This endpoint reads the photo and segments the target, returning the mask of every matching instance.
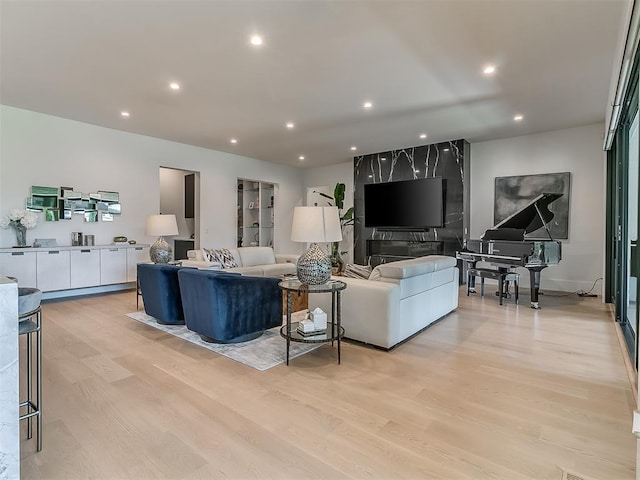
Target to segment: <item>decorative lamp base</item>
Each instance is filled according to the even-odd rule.
[[[155,263],[160,263],[162,264],[170,262],[172,258],[172,249],[170,245],[165,241],[163,237],[159,237],[156,241],[150,248],[150,259]]]
[[[331,273],[331,264],[330,257],[320,247],[317,243],[312,243],[309,250],[300,256],[297,262],[297,276],[300,282],[312,285],[320,285],[325,283],[330,279]]]

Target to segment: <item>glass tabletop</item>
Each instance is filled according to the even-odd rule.
[[[286,279],[279,282],[278,286],[283,290],[287,290],[299,292],[306,291],[313,293],[337,292],[345,289],[347,285],[346,283],[338,280],[330,280],[323,284],[317,285],[313,285],[302,283],[296,278],[292,279]]]

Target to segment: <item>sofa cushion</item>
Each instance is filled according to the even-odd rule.
[[[430,256],[420,257],[413,259],[403,260],[379,265],[371,272],[370,280],[378,280],[382,277],[396,279],[408,278],[454,267],[456,266],[456,259],[452,257],[437,255],[428,255]]]
[[[268,265],[276,263],[274,252],[271,247],[243,247],[238,250],[241,260],[241,264],[243,267],[247,267],[259,265]]]

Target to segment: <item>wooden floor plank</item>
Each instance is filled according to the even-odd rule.
[[[21,440],[22,478],[45,479],[197,478],[510,479],[561,479],[562,469],[594,479],[625,480],[635,478],[635,439],[630,432],[634,396],[610,310],[596,298],[544,295],[540,311],[510,302],[501,307],[492,295],[468,297],[462,288],[459,309],[390,352],[344,342],[341,365],[336,364],[335,350],[328,345],[262,373],[124,316],[136,309],[135,293],[128,292],[45,303],[43,307],[44,363],[44,450],[36,454],[34,440]]]

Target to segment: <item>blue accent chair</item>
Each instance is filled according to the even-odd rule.
[[[148,315],[152,316],[157,319],[158,323],[168,325],[184,325],[185,323],[182,302],[179,285],[178,272],[182,267],[164,264],[137,264],[137,276],[143,300],[145,311]]]
[[[245,276],[234,273],[208,270],[182,269],[178,274],[187,328],[199,334],[204,341],[219,343],[239,343],[257,338],[267,329],[282,325],[282,293],[278,286],[278,278]]]

